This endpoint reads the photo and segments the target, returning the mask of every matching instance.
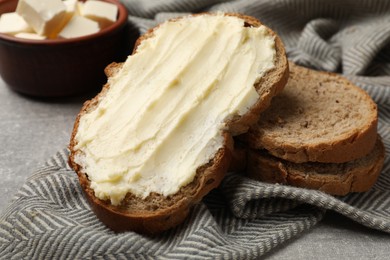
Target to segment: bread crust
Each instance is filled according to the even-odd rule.
[[[330,72],[320,72],[312,70],[290,63],[290,68],[291,74],[289,83],[287,83],[286,88],[293,84],[322,84],[323,81],[338,80],[346,88],[352,89],[362,97],[364,97],[364,102],[370,106],[370,118],[365,123],[365,125],[328,140],[322,140],[315,143],[311,142],[310,137],[303,140],[292,142],[280,135],[275,138],[276,134],[269,130],[264,129],[265,122],[260,120],[265,119],[261,117],[257,124],[254,124],[248,132],[239,138],[253,148],[260,149],[265,149],[274,156],[296,163],[310,162],[341,163],[357,159],[366,155],[372,150],[376,142],[377,130],[377,106],[366,92],[353,84],[341,76]],[[279,118],[275,112],[266,119],[277,121]],[[288,123],[282,127],[289,129]],[[299,120],[306,120],[302,116]],[[315,129],[312,131],[318,131],[322,129]],[[299,88],[296,93],[299,93]]]
[[[69,164],[77,174],[82,188],[96,216],[107,226],[114,231],[119,232],[131,230],[139,233],[156,234],[171,228],[183,222],[190,210],[192,205],[199,202],[208,192],[219,185],[228,169],[233,148],[232,136],[246,131],[257,119],[259,115],[270,103],[271,98],[283,89],[288,77],[288,63],[283,45],[279,37],[272,31],[268,29],[271,34],[275,36],[275,44],[277,53],[276,66],[264,76],[268,81],[263,80],[255,85],[259,93],[266,86],[266,92],[262,93],[257,103],[251,108],[249,112],[241,117],[232,118],[227,124],[227,130],[223,134],[225,142],[223,147],[219,149],[215,157],[208,163],[198,168],[194,180],[189,184],[181,188],[179,192],[169,197],[163,197],[158,194],[149,194],[150,199],[159,199],[168,204],[159,208],[147,209],[149,208],[131,210],[131,204],[142,204],[142,200],[129,193],[120,206],[112,206],[109,201],[104,201],[95,197],[87,175],[83,171],[82,167],[75,162],[75,158],[79,152],[76,148],[77,142],[75,137],[79,126],[79,121],[82,116],[95,108],[110,87],[108,83],[104,85],[102,90],[95,98],[85,102],[80,112],[76,118],[69,146],[70,153],[69,158]],[[230,13],[225,15],[236,16],[244,20],[246,26],[258,26],[262,24],[253,17]],[[105,70],[106,76],[111,77],[121,69],[122,63],[112,63]],[[153,31],[158,27],[154,27],[136,41],[133,54],[137,52],[137,48],[142,41],[153,36]],[[211,14],[197,14],[201,15],[213,15]]]
[[[128,195],[120,207],[111,205],[109,201],[103,201],[94,196],[94,192],[90,187],[90,182],[85,174],[77,171],[79,181],[88,200],[95,214],[107,227],[116,232],[128,231],[129,230],[140,233],[151,234],[159,233],[177,225],[183,222],[193,205],[197,203],[211,190],[218,187],[228,168],[231,157],[232,141],[229,135],[225,134],[225,141],[226,145],[218,151],[216,156],[208,164],[203,166],[198,169],[194,180],[189,184],[182,188],[178,193],[163,199],[175,201],[173,205],[159,209],[141,209],[128,211],[127,205],[132,202],[139,203],[141,199]],[[163,197],[157,194],[151,194],[146,200],[158,196]]]
[[[375,183],[380,173],[384,163],[385,153],[384,146],[378,134],[375,147],[372,152],[362,158],[350,162],[338,164],[332,163],[293,163],[273,156],[263,151],[259,151],[252,149],[248,150],[247,173],[248,177],[257,180],[270,183],[276,183],[311,189],[319,190],[332,195],[338,195],[342,196],[352,192],[363,192],[369,190]]]

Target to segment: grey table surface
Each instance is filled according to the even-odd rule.
[[[59,150],[67,146],[75,118],[85,100],[91,97],[91,94],[72,98],[46,100],[30,98],[11,91],[0,78],[0,212],[4,210],[10,202],[13,196],[21,186],[25,180],[36,168]],[[328,212],[323,221],[311,230],[268,253],[265,259],[390,259],[390,234],[369,229],[333,212]]]

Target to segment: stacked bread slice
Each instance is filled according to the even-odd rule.
[[[377,106],[367,93],[344,78],[332,73],[315,71],[290,63],[290,73],[289,80],[283,92],[273,99],[271,106],[261,115],[257,124],[253,125],[249,132],[240,137],[249,149],[247,156],[247,172],[249,177],[266,182],[286,184],[299,187],[320,190],[333,195],[345,195],[351,192],[362,192],[370,189],[378,177],[383,166],[385,151],[380,137],[377,133]]]

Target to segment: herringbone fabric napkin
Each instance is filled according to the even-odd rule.
[[[33,173],[0,218],[0,259],[82,259],[86,258],[111,259],[175,259],[189,258],[193,259],[218,258],[249,259],[258,257],[316,225],[322,218],[326,210],[334,210],[368,227],[390,233],[390,13],[390,1],[297,0],[279,0],[267,1],[257,0],[225,1],[221,0],[207,1],[164,0],[160,1],[125,0],[130,13],[129,22],[143,33],[150,27],[168,18],[184,13],[206,11],[219,11],[239,12],[254,16],[278,32],[285,44],[289,58],[299,64],[317,69],[333,71],[343,74],[368,92],[378,104],[379,112],[378,130],[384,142],[387,152],[384,168],[378,181],[370,191],[341,197],[335,197],[316,191],[257,182],[235,173],[229,173],[220,187],[209,194],[196,206],[183,224],[174,229],[155,237],[142,236],[132,232],[115,234],[102,225],[91,211],[81,191],[75,174],[67,165],[67,151],[63,150],[48,160],[44,166]]]

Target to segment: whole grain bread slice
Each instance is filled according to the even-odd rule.
[[[241,138],[248,146],[258,149],[265,149],[274,156],[296,163],[311,162],[342,163],[363,157],[371,151],[375,145],[377,132],[377,106],[367,93],[343,77],[332,73],[315,71],[290,63],[290,75],[289,80],[283,92],[272,100],[272,104],[261,116],[259,121],[245,134]]]
[[[119,206],[112,205],[109,200],[100,200],[95,195],[88,177],[88,172],[83,171],[83,166],[76,162],[75,157],[80,155],[80,151],[76,149],[77,142],[76,137],[80,119],[86,114],[94,110],[105,97],[106,92],[110,89],[110,85],[106,84],[98,95],[91,100],[86,102],[77,117],[75,123],[69,146],[70,153],[69,164],[77,173],[81,186],[97,217],[107,226],[117,232],[130,230],[141,233],[158,233],[171,228],[183,222],[193,205],[197,203],[212,189],[218,186],[225,174],[228,168],[233,145],[232,136],[243,133],[256,121],[260,113],[270,105],[271,98],[282,90],[287,81],[288,75],[288,63],[283,45],[280,39],[274,32],[267,28],[268,32],[275,37],[275,44],[276,54],[275,67],[267,72],[254,86],[259,94],[259,99],[247,113],[241,116],[233,116],[226,124],[226,129],[222,134],[225,140],[222,147],[218,149],[214,157],[207,164],[199,166],[192,182],[180,189],[176,194],[166,197],[156,193],[152,193],[144,199],[138,197],[129,192]],[[239,14],[224,14],[228,16],[234,16],[244,20],[247,27],[257,27],[262,25],[257,19]],[[121,70],[121,64],[114,63],[107,67],[105,71],[108,77],[112,77]],[[137,53],[137,48],[143,40],[153,36],[157,27],[150,30],[137,40],[133,53]],[[214,15],[205,13],[200,15]]]
[[[319,190],[332,195],[345,195],[352,192],[363,192],[369,190],[375,183],[380,173],[384,163],[385,151],[384,146],[379,135],[374,148],[370,153],[363,157],[349,162],[341,163],[321,163],[317,162],[295,163],[280,159],[271,155],[264,150],[257,150],[251,149],[248,151],[247,174],[250,178],[265,182],[282,184],[311,189]]]

